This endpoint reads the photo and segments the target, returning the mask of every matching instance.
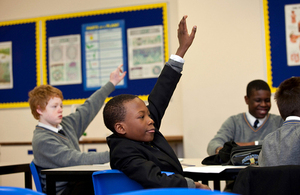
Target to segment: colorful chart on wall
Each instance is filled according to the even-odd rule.
[[[125,36],[125,24],[124,20],[115,20],[113,21],[109,21],[94,23],[82,24],[82,50],[85,55],[83,55],[84,88],[87,92],[87,90],[96,90],[102,87],[109,81],[110,77],[110,73],[120,66],[119,65],[125,64],[125,68],[123,68],[123,71],[127,71],[125,59],[126,53],[125,45],[126,47]],[[125,77],[115,88],[126,88],[127,80]]]
[[[39,26],[38,19],[30,19],[26,20],[21,20],[5,22],[0,22],[0,108],[9,108],[28,107],[28,92],[38,85],[39,85],[41,80],[39,79],[40,71],[39,73],[40,67],[38,62],[39,60],[39,49]]]
[[[69,14],[53,16],[43,18],[42,25],[42,29],[45,29],[43,45],[44,51],[43,55],[45,60],[43,66],[43,83],[48,83],[60,89],[64,95],[64,104],[81,104],[96,90],[100,88],[109,80],[110,73],[120,65],[123,64],[123,70],[128,72],[125,79],[116,86],[116,90],[110,94],[110,97],[120,94],[132,94],[137,95],[145,100],[155,84],[162,67],[169,56],[168,52],[167,3],[154,4],[110,9]],[[81,47],[78,46],[78,37],[80,37]]]
[[[287,0],[283,1],[279,0],[263,0],[265,35],[266,55],[267,69],[267,73],[268,83],[271,88],[272,93],[276,92],[277,87],[279,86],[281,82],[291,77],[296,76],[300,76],[300,4],[299,0]]]

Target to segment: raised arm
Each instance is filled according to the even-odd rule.
[[[183,58],[186,52],[191,45],[194,39],[197,27],[198,26],[193,26],[191,34],[188,34],[188,32],[186,22],[187,15],[185,15],[181,20],[178,26],[177,34],[179,42],[179,46],[177,50],[176,55],[177,55]]]
[[[183,65],[183,61],[177,61],[180,57],[182,58],[185,54],[191,45],[194,39],[196,31],[196,26],[194,26],[190,35],[188,34],[186,20],[187,16],[185,14],[179,23],[177,33],[179,45],[176,54],[178,57],[175,59],[170,58],[166,65],[163,69],[153,89],[149,95],[148,100],[149,103],[148,108],[151,114],[151,118],[155,121],[155,127],[159,129],[161,121],[167,107],[179,80],[181,76],[181,72]]]
[[[123,72],[122,69],[121,69],[123,65],[119,65],[115,70],[110,73],[110,80],[103,86],[91,95],[85,102],[85,103],[76,108],[76,112],[63,118],[63,122],[68,124],[75,130],[78,137],[79,138],[83,133],[97,114],[103,105],[105,100],[109,95],[109,94],[115,90],[115,86],[125,77],[127,71]]]

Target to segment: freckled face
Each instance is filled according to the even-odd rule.
[[[245,100],[248,105],[249,113],[253,116],[257,118],[264,118],[268,113],[271,107],[270,97],[271,95],[269,91],[265,90],[257,90],[253,89],[251,93],[250,97],[245,96]]]
[[[37,111],[40,115],[40,117],[39,121],[47,125],[49,125],[55,127],[56,127],[61,123],[63,115],[62,114],[63,110],[62,101],[61,99],[57,97],[54,97],[49,100],[47,105],[43,111],[42,111],[39,109],[37,109]]]
[[[153,140],[154,136],[155,129],[154,125],[154,121],[151,119],[149,111],[145,104],[141,99],[137,98],[134,99],[124,104],[124,105],[126,109],[126,114],[125,119],[123,123],[123,127],[125,130],[125,137],[136,141],[149,142]]]

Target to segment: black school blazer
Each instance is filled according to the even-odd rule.
[[[177,72],[167,65],[164,68],[148,98],[149,105],[148,106],[151,116],[154,121],[156,129],[154,139],[151,143],[153,147],[144,142],[140,142],[121,137],[115,134],[114,134],[106,138],[110,149],[110,164],[112,169],[117,169],[125,173],[130,178],[140,183],[145,188],[179,187],[187,187],[186,179],[183,176],[183,172],[182,167],[175,153],[164,137],[159,131],[161,121],[167,107],[178,82],[181,76],[181,74]],[[175,174],[168,177],[164,174],[161,174],[161,171],[165,171],[174,172]]]

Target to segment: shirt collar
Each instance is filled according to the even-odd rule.
[[[253,116],[248,112],[246,112],[246,115],[247,119],[252,126],[253,126],[254,123],[257,118],[256,118]],[[267,117],[267,114],[264,118],[260,119],[258,119],[259,122],[257,126],[259,127],[259,126],[263,124]]]
[[[54,132],[58,133],[58,131],[62,129],[62,126],[59,124],[57,128],[54,127],[49,125],[44,124],[40,122],[39,121],[38,126],[43,127]]]
[[[288,116],[285,121],[296,120],[300,121],[300,117],[296,116]]]

